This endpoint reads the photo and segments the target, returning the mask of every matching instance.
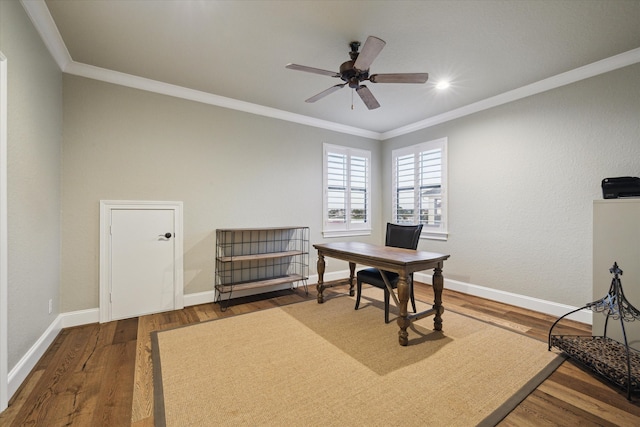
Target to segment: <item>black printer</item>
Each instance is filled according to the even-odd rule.
[[[604,199],[611,199],[627,197],[640,197],[640,178],[636,177],[616,177],[612,178],[606,178],[602,180],[602,190]]]

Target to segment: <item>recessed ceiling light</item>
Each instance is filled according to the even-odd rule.
[[[442,90],[448,88],[450,85],[451,84],[447,81],[441,81],[437,83],[436,86],[437,89]]]

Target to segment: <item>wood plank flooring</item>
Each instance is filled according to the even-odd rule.
[[[283,291],[237,300],[224,313],[216,303],[193,306],[181,310],[100,324],[92,324],[63,330],[11,400],[9,408],[0,415],[0,426],[153,426],[153,393],[150,332],[309,300],[316,299],[315,287],[310,285],[308,297],[303,290]],[[629,403],[624,392],[600,380],[567,360],[498,425],[505,426],[640,426],[640,395]],[[496,302],[445,290],[442,298],[445,308],[491,322],[546,341],[549,328],[556,318]],[[433,296],[430,286],[416,283],[416,299],[432,302]],[[570,321],[565,328],[566,332],[590,334],[590,326]],[[324,293],[347,293],[348,287],[337,282],[335,286]],[[308,402],[309,396],[301,396],[301,403]]]

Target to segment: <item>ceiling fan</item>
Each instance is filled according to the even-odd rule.
[[[357,52],[361,42],[355,41],[350,43],[351,50],[349,54],[352,60],[342,63],[338,72],[331,71],[290,63],[285,66],[289,69],[308,72],[342,79],[345,83],[335,85],[309,98],[305,102],[312,103],[317,101],[347,85],[355,90],[369,110],[377,109],[380,105],[367,86],[359,84],[367,80],[373,83],[425,83],[428,78],[428,73],[415,73],[369,74],[370,65],[385,46],[386,42],[374,36],[369,36],[365,42],[361,52]]]

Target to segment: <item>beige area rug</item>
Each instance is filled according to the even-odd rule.
[[[388,426],[392,425],[415,426],[439,425],[452,426],[495,425],[539,384],[564,360],[548,350],[545,343],[472,318],[447,311],[443,314],[443,332],[433,331],[433,318],[429,317],[416,322],[409,331],[409,346],[403,347],[398,344],[396,321],[385,325],[382,301],[364,296],[359,310],[355,311],[353,297],[336,297],[319,304],[314,300],[155,333],[153,337],[156,425],[179,426],[241,425],[248,426]],[[378,289],[370,289],[369,295],[382,294]],[[419,310],[427,308],[426,304],[419,303]]]

